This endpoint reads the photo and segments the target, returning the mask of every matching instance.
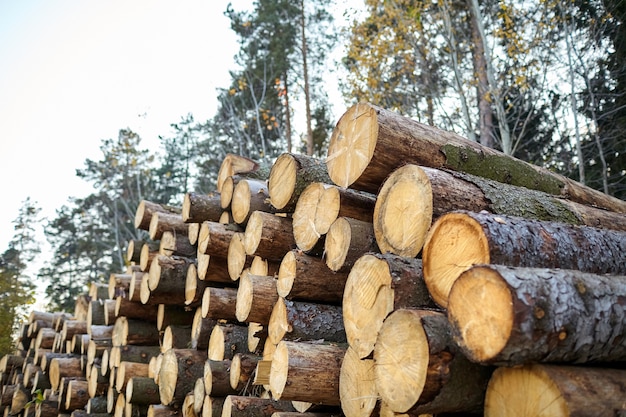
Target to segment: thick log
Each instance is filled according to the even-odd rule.
[[[230,374],[231,360],[227,359],[223,360],[215,360],[207,359],[204,364],[204,374],[202,380],[204,388],[204,393],[213,397],[223,397],[238,393],[230,386]]]
[[[88,402],[85,408],[88,413],[92,414],[107,413],[107,402],[106,395],[91,397]]]
[[[157,327],[161,332],[168,326],[172,325],[183,326],[192,324],[195,312],[195,308],[188,307],[177,305],[171,305],[161,304],[158,306],[157,319]]]
[[[284,411],[296,411],[290,401],[277,400],[268,398],[263,398],[248,396],[238,396],[230,395],[226,397],[223,407],[221,417],[271,417],[275,412]]]
[[[346,217],[339,217],[332,224],[327,234],[325,241],[325,249],[326,265],[333,271],[348,272],[360,257],[369,252],[378,252],[379,250],[374,234],[374,228],[372,223]]]
[[[500,368],[495,371],[489,383],[486,394],[484,413],[485,417],[526,417],[542,415],[556,417],[592,415],[597,416],[622,416],[626,407],[624,400],[626,396],[626,371],[619,369],[546,365],[533,364],[521,367],[507,368]]]
[[[376,388],[382,400],[393,412],[415,414],[426,413],[438,414],[452,412],[472,413],[482,410],[485,392],[493,369],[470,362],[461,352],[453,341],[450,331],[450,327],[444,314],[432,311],[399,309],[392,313],[385,321],[378,335],[374,350]]]
[[[244,243],[245,233],[234,233],[230,241],[227,258],[227,263],[229,275],[232,281],[237,281],[239,278],[241,273],[246,267],[250,265],[252,261],[252,257],[246,254],[245,246]]]
[[[72,380],[68,382],[67,393],[65,394],[66,400],[65,398],[64,409],[67,411],[71,411],[84,408],[89,400],[88,385],[89,385],[88,381],[84,380]]]
[[[244,353],[248,352],[247,345],[248,330],[246,326],[235,324],[225,324],[219,323],[214,326],[210,336],[208,348],[208,359],[217,361],[221,361],[227,359],[231,360],[236,353]]]
[[[373,350],[377,335],[385,319],[392,311],[402,308],[426,308],[431,309],[436,307],[423,280],[421,260],[390,254],[383,254],[370,253],[359,258],[349,273],[345,287],[342,306],[343,321],[348,343],[357,355],[361,358],[368,357]]]
[[[238,288],[223,288],[209,287],[204,290],[201,309],[203,318],[220,319],[230,321],[237,321],[236,310],[238,292]]]
[[[193,391],[194,386],[196,379],[204,377],[204,363],[206,360],[206,353],[195,349],[172,349],[164,353],[159,372],[158,377],[159,392],[161,403],[165,405],[181,405],[186,394]]]
[[[200,307],[196,309],[192,325],[191,338],[191,347],[195,349],[206,349],[209,345],[209,340],[214,326],[218,323],[217,319],[202,317],[202,309]]]
[[[269,202],[269,195],[267,187],[267,182],[264,180],[258,180],[246,178],[242,178],[236,183],[233,193],[230,208],[231,214],[235,223],[245,225],[249,220],[250,215],[254,212],[259,211],[272,213],[274,210],[272,206]]]
[[[40,402],[36,402],[36,417],[55,417],[59,416],[59,402],[58,395],[54,395],[47,398]]]
[[[129,319],[136,319],[151,322],[157,322],[158,306],[156,305],[152,305],[144,304],[121,297],[117,297],[115,300],[115,316],[117,317],[124,316]]]
[[[342,318],[341,307],[337,306],[306,302],[290,301],[279,297],[273,308],[268,327],[268,338],[275,346],[282,340],[299,340],[306,341],[323,340],[328,342],[343,343],[347,341]]]
[[[16,369],[22,368],[25,364],[25,360],[23,356],[12,354],[5,354],[0,360],[0,372],[9,373]]]
[[[331,137],[326,161],[329,174],[333,182],[341,187],[349,187],[376,193],[380,186],[391,172],[407,163],[437,168],[445,168],[545,192],[567,198],[573,201],[626,214],[626,202],[604,194],[544,168],[527,163],[449,132],[432,127],[363,101],[349,108],[339,120]]]
[[[53,328],[42,327],[37,333],[35,340],[35,347],[37,350],[42,349],[52,349],[54,343],[54,339],[57,333]]]
[[[573,270],[533,268],[514,268],[495,265],[474,266],[461,275],[453,287],[448,306],[448,313],[455,337],[465,354],[472,360],[483,363],[514,365],[533,362],[565,362],[574,363],[626,361],[626,324],[623,319],[626,314],[626,276],[613,276],[589,274]]]
[[[195,259],[178,256],[167,256],[159,255],[152,263],[150,267],[149,278],[149,282],[148,286],[151,292],[155,292],[158,289],[160,293],[170,292],[175,293],[182,293],[184,298],[184,285],[187,275],[187,270],[189,266],[195,263]]]
[[[340,405],[339,389],[340,369],[347,347],[328,344],[281,341],[278,345],[273,355],[270,373],[270,388],[273,398],[287,400],[303,401],[325,405]]]
[[[348,217],[371,222],[376,198],[373,194],[365,193],[350,189],[344,189],[331,184],[317,183],[311,183],[301,194],[293,214],[293,233],[298,248],[306,252],[315,251],[316,246],[324,244],[320,240],[328,231],[333,222],[339,217]]]
[[[197,249],[196,246],[191,244],[187,235],[178,234],[171,231],[164,231],[160,239],[159,254],[167,256],[182,256],[192,258],[196,256]]]
[[[260,211],[256,211],[251,214],[245,230],[244,239],[244,248],[247,255],[251,256],[255,255],[271,261],[280,262],[285,254],[296,247],[294,238],[291,218]]]
[[[115,322],[112,338],[113,346],[137,345],[148,346],[154,346],[159,344],[159,332],[154,322],[146,322],[141,320],[129,319],[123,316],[119,316]]]
[[[189,192],[184,195],[182,207],[182,220],[186,223],[200,223],[207,221],[218,222],[223,210],[220,204],[220,197],[219,193],[208,193],[208,194],[192,192]]]
[[[422,256],[425,281],[434,300],[442,307],[446,307],[448,295],[453,283],[463,271],[475,264],[499,264],[513,266],[577,269],[585,272],[598,273],[626,274],[626,258],[622,255],[626,250],[626,232],[571,225],[563,223],[532,220],[517,217],[465,211],[458,211],[441,216],[432,226],[427,237]]]
[[[317,158],[305,155],[290,153],[283,153],[276,159],[269,173],[268,184],[269,199],[271,204],[277,211],[285,213],[292,213],[295,209],[298,199],[305,188],[312,183],[331,183],[324,161]]]
[[[81,365],[80,356],[75,355],[68,357],[58,357],[54,358],[50,361],[49,374],[51,385],[54,390],[58,389],[62,378],[69,377],[84,377]]]
[[[109,299],[114,299],[119,296],[129,298],[130,285],[132,280],[132,274],[119,274],[113,273],[109,275],[108,294]],[[139,263],[139,254],[136,262]],[[92,303],[99,300],[92,300]],[[139,248],[139,253],[141,250]]]
[[[239,225],[234,223],[228,224],[224,224],[212,221],[206,221],[201,224],[198,240],[198,253],[210,255],[222,258],[227,258],[230,241],[234,233],[239,232],[244,232],[245,229]]]
[[[341,365],[339,379],[339,396],[341,404],[341,409],[346,417],[370,417],[376,408],[378,395],[375,382],[374,363],[373,359],[361,359],[351,347],[348,347],[346,351]]]
[[[145,405],[154,404],[160,404],[159,386],[155,382],[153,378],[147,377],[137,377],[130,378],[126,385],[125,398],[128,403],[135,404],[141,404]]]
[[[11,400],[10,407],[8,407],[8,414],[13,415],[17,415],[23,411],[28,403],[31,399],[31,395],[29,390],[21,384],[17,382],[17,386],[13,394]]]
[[[47,389],[51,389],[51,384],[49,378],[49,374],[43,371],[37,371],[35,374],[32,385],[31,393],[35,394],[38,390],[43,391]]]
[[[310,301],[328,304],[340,304],[342,299],[346,281],[348,276],[348,272],[336,272],[329,269],[322,258],[308,255],[298,250],[293,250],[285,254],[280,264],[276,286],[278,295],[287,299]]]
[[[251,387],[255,371],[258,363],[263,357],[249,353],[238,353],[234,355],[230,365],[229,376],[229,383],[231,388],[237,392],[244,392],[246,389]]]
[[[173,348],[178,349],[189,348],[191,344],[191,325],[170,325],[165,328],[163,334],[163,338],[161,346],[161,352],[165,353],[164,352],[168,350]]]
[[[155,212],[152,216],[149,228],[149,235],[151,240],[160,240],[164,232],[169,231],[179,235],[188,236],[188,224],[183,222],[181,214],[176,214],[159,212]]]
[[[136,377],[148,377],[148,372],[149,364],[145,363],[131,362],[125,361],[121,361],[117,368],[116,373],[115,387],[117,391],[122,393],[126,391],[126,385],[131,378]]]
[[[236,319],[240,322],[254,322],[266,325],[269,324],[271,314],[275,303],[278,299],[276,284],[277,280],[271,276],[265,276],[253,275],[244,270],[241,275],[237,291],[236,306]]]

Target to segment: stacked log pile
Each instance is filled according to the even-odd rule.
[[[150,240],[128,242],[128,270],[112,275],[107,286],[92,284],[89,293],[77,300],[74,315],[33,312],[20,331],[18,350],[0,361],[4,415],[45,416],[95,414],[120,417],[203,416],[309,416],[450,415],[621,415],[626,408],[626,203],[544,170],[365,102],[347,110],[334,129],[326,161],[295,154],[282,154],[268,170],[246,158],[230,155],[223,160],[214,194],[186,193],[182,207],[169,207],[144,200],[137,208],[135,226],[149,233]]]

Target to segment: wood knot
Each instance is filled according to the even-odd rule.
[[[542,308],[538,307],[535,307],[534,312],[534,314],[537,319],[541,319],[545,316],[545,312]]]

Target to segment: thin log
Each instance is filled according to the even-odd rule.
[[[201,309],[203,318],[222,319],[222,320],[233,321],[237,320],[236,313],[236,305],[238,294],[238,288],[223,288],[209,287],[204,290]]]
[[[150,362],[151,358],[160,355],[160,347],[157,345],[148,346],[132,345],[126,345],[124,346],[116,346],[111,349],[110,361],[112,367],[118,367],[124,361],[129,362],[142,363],[146,364]]]
[[[296,411],[290,401],[282,400],[278,401],[274,399],[245,396],[240,396],[230,395],[226,397],[223,407],[221,417],[271,417],[275,412],[284,411]]]
[[[176,234],[186,236],[188,235],[188,224],[183,222],[181,214],[176,214],[157,212],[153,213],[149,228],[149,235],[151,240],[159,240],[162,238],[162,234],[166,231],[174,232]]]
[[[339,217],[332,224],[327,234],[325,241],[325,249],[326,265],[333,271],[348,272],[357,260],[363,255],[369,252],[378,252],[379,250],[374,234],[374,228],[372,223],[346,217]]]
[[[129,300],[118,296],[115,300],[115,307],[114,311],[116,317],[124,316],[129,319],[136,319],[151,322],[157,322],[158,305],[145,305],[139,302]]]
[[[623,318],[626,313],[626,276],[612,276],[591,274],[573,270],[533,268],[515,268],[496,265],[484,265],[471,268],[461,275],[453,287],[448,312],[454,334],[464,353],[472,360],[483,363],[512,365],[534,362],[563,362],[576,363],[599,362],[616,362],[626,360],[626,325]]]
[[[246,254],[244,242],[245,233],[234,233],[230,241],[227,258],[227,262],[229,275],[232,281],[237,281],[239,278],[241,273],[252,261],[252,257]]]
[[[242,392],[251,389],[253,379],[257,364],[263,357],[249,353],[236,353],[233,358],[230,365],[229,379],[230,387],[237,392]]]
[[[213,397],[206,395],[203,402],[203,407],[201,417],[216,417],[221,416],[223,407],[226,397]]]
[[[106,300],[103,300],[104,304],[104,311],[105,325],[112,325],[114,324],[117,317],[116,312],[116,304],[117,304],[116,300],[110,299]]]
[[[67,411],[71,411],[83,408],[85,407],[89,399],[88,389],[89,381],[79,380],[74,380],[70,381],[69,380],[64,408]]]
[[[276,284],[277,280],[271,276],[265,276],[253,275],[245,271],[241,275],[237,291],[236,306],[236,317],[239,322],[254,322],[262,324],[269,324],[271,314],[275,303],[278,299]]]
[[[412,119],[368,103],[361,102],[349,108],[339,120],[331,137],[326,161],[329,174],[334,183],[342,187],[364,190],[375,193],[388,175],[394,170],[407,163],[437,168],[445,168],[549,193],[567,198],[573,201],[626,214],[626,202],[604,194],[544,168],[527,163],[449,132],[422,124]]]
[[[182,412],[180,408],[171,407],[161,404],[152,404],[148,406],[147,417],[182,417]]]
[[[244,228],[239,225],[234,223],[230,224],[223,224],[216,221],[206,221],[201,224],[198,240],[198,253],[210,255],[222,258],[226,258],[228,254],[228,248],[233,234],[237,232],[244,232]]]
[[[148,372],[149,364],[145,363],[131,362],[125,361],[121,361],[116,371],[116,375],[115,388],[120,392],[126,392],[126,385],[131,378],[136,377],[148,377]]]
[[[210,221],[217,222],[219,219],[223,211],[220,204],[220,194],[214,192],[206,194],[193,192],[189,192],[184,195],[182,207],[182,220],[186,223],[201,223],[205,221]]]
[[[441,216],[432,226],[427,237],[422,256],[425,281],[434,300],[442,307],[446,307],[450,288],[459,275],[474,264],[498,264],[516,266],[573,269],[600,274],[608,273],[626,275],[626,259],[622,255],[626,250],[626,232],[571,225],[563,223],[532,220],[517,217],[465,211],[458,211]],[[588,256],[593,253],[598,256]]]
[[[347,341],[342,318],[341,307],[337,306],[306,302],[290,301],[279,297],[273,308],[268,327],[268,338],[275,346],[282,340],[300,340],[305,341],[324,340],[328,342],[343,343]]]
[[[244,246],[246,254],[251,256],[255,255],[271,261],[280,262],[285,254],[296,247],[292,225],[292,221],[290,218],[260,211],[255,211],[250,216],[245,230],[244,239]]]
[[[129,380],[126,385],[125,398],[128,403],[148,405],[153,404],[160,404],[159,386],[155,382],[153,378],[136,376]]]
[[[188,240],[190,244],[197,247],[199,233],[200,227],[200,223],[187,223],[189,224],[188,231]]]
[[[160,255],[158,248],[154,249],[148,244],[144,244],[141,251],[140,259],[140,263],[139,263],[141,271],[145,272],[149,271],[149,270],[154,259],[155,258]]]
[[[214,326],[218,323],[217,319],[209,318],[202,318],[202,309],[200,307],[196,309],[192,325],[191,340],[191,347],[195,349],[206,349],[209,345],[209,340]]]
[[[129,288],[128,299],[132,301],[137,301],[142,302],[141,295],[141,288],[142,282],[145,277],[146,283],[146,289],[147,287],[149,275],[147,272],[138,271],[132,273],[131,282]]]
[[[333,222],[339,217],[348,217],[371,222],[376,198],[373,194],[365,193],[350,189],[344,189],[331,184],[317,183],[311,183],[301,194],[293,214],[293,233],[298,248],[306,252],[315,251],[316,246],[324,244],[320,240],[328,231]]]
[[[123,316],[119,316],[115,322],[112,338],[114,346],[136,345],[149,346],[159,345],[159,332],[154,322],[146,322],[141,320],[129,319]]]
[[[159,253],[160,255],[171,256],[175,255],[178,256],[190,257],[192,258],[196,256],[197,248],[189,242],[188,236],[175,233],[171,231],[164,231],[160,239]]]
[[[327,344],[281,341],[278,345],[273,355],[270,373],[270,389],[274,399],[305,401],[317,404],[328,405],[340,405],[339,389],[340,371],[342,362],[347,348],[336,345]]]
[[[204,363],[206,359],[206,353],[195,349],[171,349],[164,353],[158,376],[159,393],[162,405],[181,405],[186,394],[192,391],[196,380],[203,377],[204,373]]]
[[[120,274],[112,273],[109,277],[108,292],[108,296],[111,300],[119,296],[128,298],[130,284],[132,279],[132,274]],[[137,262],[139,262],[139,255],[137,258]],[[92,300],[92,304],[96,300]]]
[[[281,261],[276,285],[276,289],[279,296],[292,300],[309,301],[330,304],[340,304],[343,296],[346,281],[348,276],[348,272],[336,272],[329,269],[322,258],[308,255],[298,250],[292,250],[286,254]]]
[[[357,355],[361,358],[368,357],[373,351],[377,335],[385,319],[392,311],[402,308],[423,308],[432,309],[437,307],[431,298],[423,279],[421,260],[390,254],[383,254],[370,253],[359,258],[348,275],[343,296],[342,311],[344,325],[348,343]]]
[[[268,189],[270,202],[275,209],[281,212],[290,213],[294,211],[299,197],[303,190],[310,184],[314,182],[331,183],[324,161],[310,156],[291,153],[283,153],[276,160],[272,166],[268,179]]]
[[[152,202],[146,200],[142,200],[139,204],[136,210],[135,215],[134,224],[135,228],[147,231],[149,230],[151,220],[153,214],[157,212],[179,214],[181,213],[181,209],[176,207],[166,205]]]
[[[107,391],[110,385],[108,377],[102,374],[100,365],[93,365],[90,373],[88,379],[88,393],[90,398],[93,398],[97,396],[103,396]]]
[[[190,264],[187,270],[187,274],[184,286],[185,298],[184,305],[189,306],[200,306],[202,302],[202,299],[205,289],[214,284],[209,281],[199,279],[195,264]]]
[[[259,323],[248,323],[248,351],[255,354],[259,353],[261,349],[265,344],[267,337],[267,331],[266,326],[264,326]]]
[[[495,371],[489,383],[486,394],[484,413],[485,417],[526,417],[541,415],[560,417],[580,415],[615,416],[623,415],[625,407],[624,402],[626,395],[626,371],[619,369],[546,365],[535,364],[512,368],[500,368]]]
[[[54,358],[50,361],[49,372],[50,381],[51,385],[54,390],[58,389],[62,378],[67,377],[83,377],[83,371],[80,362],[80,358],[77,354],[76,356],[66,357],[58,357]]]
[[[385,321],[379,333],[374,349],[375,372],[376,387],[381,399],[393,412],[414,414],[425,413],[438,414],[452,412],[461,412],[470,413],[482,410],[486,388],[493,369],[470,362],[461,352],[452,339],[449,324],[444,314],[432,311],[399,309],[392,313]]]
[[[200,280],[217,283],[230,284],[234,284],[229,273],[227,257],[223,258],[214,256],[199,254],[198,256],[197,273]]]
[[[157,319],[157,328],[162,332],[167,326],[174,325],[179,326],[192,325],[195,312],[195,308],[188,307],[177,305],[171,305],[161,304],[158,306]]]
[[[218,174],[216,188],[218,192],[222,192],[222,186],[225,179],[237,174],[253,174],[261,169],[261,167],[259,163],[249,158],[234,154],[227,154],[222,161]]]
[[[170,325],[165,328],[163,335],[163,339],[161,347],[161,350],[163,353],[168,350],[173,348],[178,349],[189,348],[191,344],[191,325]]]

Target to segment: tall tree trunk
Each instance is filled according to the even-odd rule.
[[[301,47],[303,71],[306,120],[306,132],[307,154],[310,156],[314,154],[314,148],[312,127],[311,114],[311,99],[308,70],[307,53],[308,55],[306,32],[306,23],[304,7],[304,0],[300,0],[301,26]]]

